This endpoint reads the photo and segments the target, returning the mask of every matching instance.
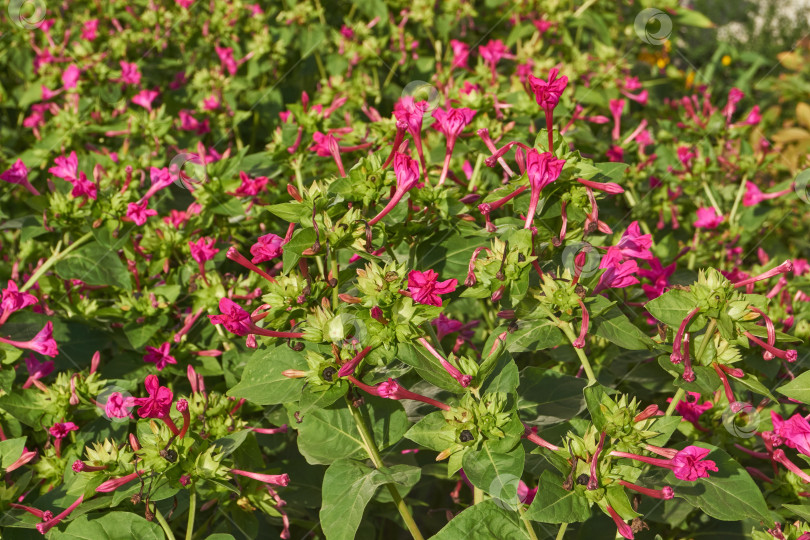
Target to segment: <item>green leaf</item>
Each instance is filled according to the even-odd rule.
[[[586,380],[537,367],[528,367],[521,372],[518,401],[518,411],[522,419],[530,424],[539,426],[555,424],[575,417],[586,408],[583,390],[587,384]]]
[[[456,443],[455,438],[455,432],[447,428],[448,424],[441,411],[436,411],[427,415],[409,429],[405,435],[405,437],[421,446],[424,446],[434,451],[441,452]]]
[[[569,491],[562,488],[563,478],[555,473],[544,469],[538,482],[539,488],[533,501],[526,513],[526,517],[531,520],[546,523],[571,523],[584,521],[588,519],[591,513],[587,499],[577,493],[576,489]]]
[[[265,209],[282,219],[292,223],[298,223],[302,215],[306,215],[305,212],[311,213],[311,206],[308,210],[304,204],[296,202],[286,202],[288,203],[283,203],[266,206]]]
[[[441,364],[420,345],[419,347],[409,344],[398,344],[397,351],[399,360],[408,365],[416,369],[420,376],[428,382],[442,389],[458,393],[461,389],[459,383],[443,368]]]
[[[64,279],[79,279],[90,285],[110,285],[128,290],[132,289],[129,272],[117,255],[116,251],[108,249],[97,243],[92,243],[81,247],[56,263],[54,267],[57,274]]]
[[[2,469],[6,469],[22,456],[26,440],[26,437],[19,437],[21,438],[8,439],[0,442],[0,466]]]
[[[562,344],[564,340],[564,336],[558,328],[550,324],[540,323],[535,324],[525,323],[526,324],[507,337],[507,344],[506,349],[510,352],[514,353],[539,350],[551,348]]]
[[[806,521],[810,521],[810,505],[801,505],[783,504],[782,507],[786,508],[798,516]]]
[[[316,240],[316,236],[314,228],[309,228],[299,229],[295,231],[290,241],[284,247],[282,259],[283,259],[283,272],[287,273],[297,264],[304,251],[312,247]]]
[[[607,312],[593,318],[591,322],[595,327],[596,335],[604,338],[622,348],[633,350],[652,350],[654,341],[629,320],[629,318],[617,307],[613,306]]]
[[[138,515],[130,512],[119,512],[115,511],[103,515],[99,517],[95,516],[91,519],[86,515],[82,515],[72,521],[63,533],[59,535],[60,540],[129,540],[135,538],[142,540],[164,540],[164,534],[162,528],[155,522],[150,522]]]
[[[358,461],[343,459],[334,462],[326,471],[323,482],[323,501],[319,515],[323,530],[327,540],[353,540],[362,519],[364,509],[379,487],[384,484],[391,483],[408,484],[413,478],[414,474],[421,475],[421,469],[406,465],[397,465],[389,469],[373,469]]]
[[[125,334],[131,346],[135,349],[140,349],[162,328],[166,327],[168,320],[168,316],[162,313],[154,322],[149,324],[139,323],[134,320],[126,324],[123,328]]]
[[[329,407],[298,416],[300,422],[294,417],[297,410],[297,404],[286,404],[287,410],[290,417],[290,427],[298,430],[298,448],[309,464],[330,464],[339,459],[351,457],[362,459],[368,457],[361,437],[356,427],[354,419],[345,402],[339,401]],[[408,429],[409,425],[406,414],[401,404],[394,400],[365,396],[366,404],[360,411],[371,426],[374,439],[379,448],[383,449],[399,441]]]
[[[503,540],[525,540],[529,538],[527,533],[519,524],[517,520],[517,514],[506,510],[497,505],[495,501],[488,500],[469,507],[456,516],[430,540],[490,540],[494,539]]]
[[[483,444],[480,451],[469,451],[464,454],[462,462],[465,473],[472,484],[506,505],[516,508],[519,501],[517,491],[519,481],[523,472],[525,457],[523,447],[519,445],[507,453],[498,453],[491,451],[487,444]]]
[[[610,399],[604,387],[598,384],[584,388],[584,394],[588,410],[591,416],[593,422],[597,429],[602,431],[609,421],[604,414],[609,410],[604,403],[608,403]]]
[[[299,400],[306,379],[294,379],[283,376],[283,372],[288,369],[307,370],[308,366],[303,354],[292,350],[285,345],[270,349],[259,349],[252,354],[243,372],[241,382],[227,392],[228,396],[245,399],[258,405],[267,405],[280,404]]]
[[[701,478],[694,482],[683,481],[675,478],[672,472],[667,473],[667,482],[674,488],[675,496],[684,499],[710,516],[723,521],[736,521],[750,518],[770,524],[772,521],[768,507],[758,486],[742,466],[724,451],[706,443],[697,442],[693,445],[712,450],[705,459],[714,461],[718,469],[718,472],[710,472],[709,478]]]
[[[778,392],[790,398],[795,399],[804,403],[810,403],[810,371],[806,371],[788,383],[782,386],[777,389]]]
[[[678,328],[689,312],[693,310],[698,304],[697,300],[692,292],[679,289],[673,289],[646,303],[645,307],[655,318],[671,327]],[[693,322],[690,327],[693,331],[697,330]]]

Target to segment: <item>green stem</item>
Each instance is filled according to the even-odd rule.
[[[339,294],[338,271],[338,263],[337,254],[335,250],[330,245],[330,260],[331,272],[333,277],[336,281],[335,285],[332,289],[332,299],[333,309],[337,309],[338,304],[339,300],[338,296]]]
[[[171,528],[156,505],[154,511],[155,516],[158,522],[163,529],[166,536],[167,540],[176,540]]]
[[[529,534],[529,537],[533,540],[539,540],[534,530],[530,520],[526,517],[524,508],[523,508],[522,504],[518,504],[518,509],[521,518]]]
[[[88,232],[77,240],[63,251],[59,252],[59,245],[56,250],[35,272],[24,285],[20,288],[20,292],[24,292],[36,283],[39,278],[46,272],[57,262],[62,259],[68,254],[80,246],[92,237],[92,233]]]
[[[193,486],[190,490],[189,511],[187,526],[186,536],[186,540],[191,540],[193,536],[195,518],[196,508],[196,492]]]
[[[484,491],[477,487],[474,487],[474,504],[478,504],[484,501]]]
[[[472,176],[468,185],[468,189],[470,192],[474,192],[477,182],[481,175],[481,169],[484,162],[484,154],[479,154],[477,158],[475,166],[473,171]]]
[[[735,216],[740,202],[746,190],[747,178],[745,175],[743,175],[729,216],[729,225],[732,225]]]
[[[377,469],[381,469],[384,465],[380,454],[363,417],[358,409],[355,408],[347,397],[347,405],[354,419],[356,425],[370,458]],[[389,483],[386,486],[399,512],[411,534],[414,540],[424,540],[407,506],[394,485]]]
[[[700,346],[695,356],[695,361],[699,363],[705,350],[709,340],[714,332],[717,323],[716,319],[710,319],[709,325],[708,325]],[[665,413],[665,416],[671,416],[673,412],[674,412],[678,402],[683,398],[685,391],[683,388],[679,388],[677,391]]]
[[[303,180],[301,172],[300,159],[296,159],[298,160],[293,161],[293,166],[295,174],[296,179],[296,183],[298,190],[299,194],[303,197],[304,189],[303,184]]]
[[[597,381],[589,361],[583,349],[573,347],[576,353],[588,378],[589,385],[594,383]],[[559,328],[561,328],[572,345],[577,338],[573,332],[571,323],[563,322],[556,318],[556,323]]]
[[[717,214],[717,215],[722,216],[723,212],[715,199],[708,185],[704,179],[702,182],[702,186],[708,198],[711,203]]]
[[[562,524],[561,522],[556,538],[556,540],[562,540],[566,531],[568,524],[569,523],[564,522]]]

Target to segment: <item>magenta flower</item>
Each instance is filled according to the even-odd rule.
[[[0,324],[4,323],[11,314],[28,306],[36,304],[39,300],[35,296],[25,292],[20,292],[17,285],[14,281],[9,280],[7,288],[2,290],[2,298],[0,301]]]
[[[450,161],[457,137],[471,121],[476,112],[468,108],[462,108],[456,109],[449,107],[445,110],[438,108],[432,113],[435,120],[433,127],[445,135],[446,139],[446,153],[442,171],[439,182],[439,186],[443,184],[446,178],[449,168]]]
[[[541,191],[545,187],[558,179],[566,160],[556,159],[553,154],[549,152],[539,153],[536,149],[532,148],[527,153],[527,164],[526,169],[531,189],[531,195],[529,207],[524,228],[529,229],[531,228],[539,201]]]
[[[803,454],[810,456],[810,423],[798,413],[794,414],[791,418],[786,421],[778,414],[771,410],[772,421],[774,428],[773,432],[778,438],[780,443],[785,443],[788,447],[796,449]]]
[[[122,71],[121,77],[117,80],[125,85],[136,85],[140,84],[141,78],[141,74],[138,67],[135,63],[130,63],[123,61],[118,61]]]
[[[173,392],[167,387],[160,386],[158,376],[150,374],[145,378],[144,385],[149,395],[147,398],[133,398],[133,404],[139,407],[138,413],[141,418],[152,418],[163,419],[169,417],[169,413],[173,399]]]
[[[0,180],[15,184],[21,185],[34,195],[38,195],[40,194],[30,183],[28,179],[28,172],[27,168],[22,160],[18,159],[11,168],[0,174]]]
[[[84,495],[80,495],[78,499],[62,512],[56,516],[46,521],[37,524],[36,527],[37,531],[44,535],[52,528],[58,524],[82,503]]]
[[[442,306],[442,300],[439,295],[451,293],[456,290],[457,283],[457,279],[451,279],[441,282],[437,281],[438,275],[434,270],[428,270],[424,272],[416,270],[411,270],[408,275],[408,289],[412,294],[414,301],[420,304]]]
[[[556,67],[550,70],[548,80],[545,80],[529,75],[529,84],[538,104],[544,111],[546,118],[546,127],[548,134],[549,151],[553,151],[553,111],[568,83],[568,78],[565,76],[557,78],[559,71]]]
[[[628,540],[633,540],[634,536],[632,528],[628,525],[614,509],[608,504],[606,507],[608,512],[610,516],[614,521],[617,527],[618,533],[624,538]]]
[[[85,22],[82,29],[81,38],[88,41],[92,41],[96,39],[97,35],[97,30],[99,22],[98,19],[92,19]]]
[[[220,250],[214,247],[216,239],[208,237],[201,237],[195,242],[189,242],[190,249],[192,257],[197,263],[202,264],[207,261],[212,259]]]
[[[736,88],[732,88],[729,92],[728,99],[726,106],[723,108],[722,113],[726,118],[726,122],[729,123],[739,101],[743,99],[745,95],[742,91]]]
[[[394,208],[400,201],[404,195],[418,183],[419,179],[419,168],[417,162],[406,155],[395,151],[394,156],[394,166],[397,182],[397,186],[394,194],[384,208],[373,218],[368,223],[372,226],[378,222]]]
[[[252,472],[234,469],[231,469],[230,472],[235,475],[243,476],[265,483],[274,485],[287,486],[290,480],[288,474],[272,475]]]
[[[148,110],[148,111],[152,111],[152,104],[155,99],[159,96],[159,92],[155,90],[148,90],[144,89],[132,98],[132,103],[140,106]]]
[[[710,453],[709,449],[702,448],[695,446],[688,446],[677,453],[672,459],[672,469],[675,476],[680,480],[695,481],[699,478],[709,477],[708,471],[718,472],[718,469],[713,461],[703,459]]]
[[[468,69],[469,49],[469,45],[463,42],[454,39],[449,42],[453,55],[453,59],[451,65],[451,69],[459,68]]]
[[[428,102],[424,101],[416,102],[412,96],[404,96],[395,104],[393,113],[395,117],[399,122],[403,122],[407,125],[406,129],[413,139],[418,153],[423,170],[427,169],[423,153],[421,132],[423,119],[429,108]],[[393,148],[395,152],[399,148]]]
[[[148,199],[144,199],[142,203],[129,203],[127,208],[126,217],[133,221],[136,225],[141,226],[145,224],[148,218],[148,217],[157,215],[157,211],[152,209],[148,209]]]
[[[71,182],[73,185],[73,190],[71,191],[71,195],[76,198],[85,196],[93,200],[97,200],[97,188],[96,184],[90,181],[87,177],[84,172],[80,172],[78,177]]]
[[[496,77],[496,68],[497,64],[501,59],[514,57],[510,53],[509,48],[500,40],[490,40],[487,44],[479,47],[479,53],[483,59],[488,65],[492,74],[492,80],[494,81]]]
[[[618,141],[621,136],[621,116],[626,102],[622,99],[611,99],[609,102],[609,107],[613,118],[614,124],[612,135],[613,141]]]
[[[518,482],[517,494],[519,499],[523,504],[530,505],[533,501],[535,497],[539,487],[529,488],[522,480]]]
[[[677,156],[679,160],[683,165],[687,171],[691,170],[693,161],[696,156],[696,153],[692,151],[688,146],[681,146],[676,149]]]
[[[134,480],[144,473],[144,470],[140,470],[122,477],[112,478],[102,483],[96,488],[96,492],[101,493],[106,493],[115,491],[119,488]]]
[[[753,183],[749,181],[746,184],[746,191],[742,200],[744,206],[748,207],[755,206],[764,200],[774,199],[790,193],[794,190],[791,186],[786,189],[781,191],[769,193],[764,193]]]
[[[401,400],[405,399],[418,401],[432,405],[444,410],[450,410],[450,407],[446,404],[425,396],[410,391],[402,387],[394,380],[390,378],[376,386],[370,386],[358,380],[353,376],[349,374],[348,378],[352,384],[372,395],[388,399]]]
[[[134,403],[134,399],[130,397],[125,398],[120,392],[113,392],[108,398],[105,407],[105,412],[108,417],[113,418],[125,418],[129,416]]]
[[[43,362],[39,362],[31,353],[25,360],[26,368],[29,374],[29,377],[23,385],[23,388],[29,388],[34,381],[43,378],[53,372],[55,365],[54,361],[51,360]]]
[[[203,99],[202,106],[203,110],[210,111],[215,110],[219,108],[220,104],[218,97],[214,95],[212,95]]]
[[[49,430],[50,435],[57,439],[62,439],[68,436],[71,431],[76,431],[79,429],[77,425],[71,422],[65,423],[55,423]]]
[[[180,129],[194,132],[198,135],[201,135],[210,132],[210,126],[208,120],[201,122],[193,116],[193,111],[184,109],[184,110],[179,111],[178,115],[180,120]]]
[[[697,209],[697,220],[693,223],[696,228],[716,229],[723,221],[725,217],[717,214],[716,210],[712,207],[702,207]]]
[[[264,190],[269,182],[267,177],[263,176],[252,178],[243,171],[240,171],[240,176],[241,184],[234,193],[236,196],[249,196],[254,197]]]
[[[284,238],[274,234],[268,234],[259,237],[256,243],[251,246],[250,252],[253,257],[252,262],[257,264],[271,260],[283,254]]]
[[[623,288],[640,282],[635,276],[638,271],[638,265],[636,261],[632,260],[624,261],[621,250],[615,246],[611,246],[600,261],[599,268],[605,269],[605,272],[601,275],[598,283],[593,293],[598,293],[603,290],[609,288]]]
[[[53,331],[52,321],[48,321],[40,332],[37,333],[35,337],[28,341],[23,342],[0,338],[0,342],[2,342],[19,348],[32,350],[40,354],[51,357],[57,356],[58,352],[57,344],[52,335]]]
[[[630,257],[647,260],[655,258],[650,251],[652,244],[652,238],[651,234],[642,235],[638,222],[634,220],[623,234],[616,247],[621,251],[623,257]]]
[[[55,158],[54,162],[57,166],[49,168],[49,173],[53,174],[53,175],[68,181],[75,179],[78,175],[78,159],[75,151],[72,151],[68,157],[60,156]]]
[[[146,194],[142,197],[142,200],[147,200],[153,196],[157,192],[171,185],[177,178],[177,171],[171,170],[167,167],[162,168],[150,167],[150,176],[151,184],[149,189]]]
[[[177,364],[176,359],[170,354],[170,348],[171,346],[169,342],[164,342],[158,349],[150,346],[146,346],[147,353],[143,358],[144,362],[151,363],[155,363],[158,371],[162,371],[166,366],[168,364]]]
[[[252,322],[250,318],[250,314],[237,304],[228,298],[224,297],[219,300],[219,308],[222,314],[220,315],[208,315],[212,324],[223,324],[227,330],[237,335],[242,336],[250,333],[252,329]]]
[[[232,75],[236,74],[238,66],[233,54],[233,49],[230,47],[222,48],[215,45],[215,50],[220,60],[223,70],[226,71]]]
[[[79,69],[75,64],[70,64],[64,71],[61,78],[65,89],[71,89],[76,87],[81,73]]]
[[[686,420],[692,423],[697,429],[704,430],[699,424],[699,418],[703,413],[712,408],[712,402],[707,400],[702,404],[698,403],[701,397],[700,393],[689,391],[684,399],[679,400],[676,406],[676,411]],[[671,397],[667,401],[672,402]]]

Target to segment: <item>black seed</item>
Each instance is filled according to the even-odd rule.
[[[525,262],[526,258],[522,253],[519,253],[518,256],[518,261],[521,262]]]
[[[172,449],[167,449],[169,450],[161,450],[159,454],[171,463],[177,462],[176,461],[178,456],[176,451]]]
[[[332,382],[334,376],[337,372],[337,371],[334,367],[330,366],[328,366],[323,370],[322,375],[323,379],[327,381],[328,382]]]
[[[578,476],[576,481],[578,485],[587,485],[589,480],[589,475],[588,475],[584,473]]]
[[[466,430],[461,431],[460,435],[459,436],[459,440],[464,443],[474,440],[474,436],[473,435],[470,431],[465,429]]]

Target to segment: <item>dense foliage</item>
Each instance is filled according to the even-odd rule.
[[[0,246],[0,464],[6,471],[0,494],[3,535],[9,538],[327,538],[498,539],[732,536],[794,540],[810,538],[810,410],[810,375],[804,369],[810,334],[810,268],[807,235],[810,128],[810,41],[772,57],[724,41],[692,58],[688,36],[715,36],[710,19],[671,0],[625,2],[311,1],[42,2],[13,0],[0,25]]]

